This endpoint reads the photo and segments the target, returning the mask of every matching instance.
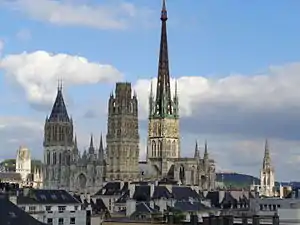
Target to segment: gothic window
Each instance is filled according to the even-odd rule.
[[[159,140],[158,143],[158,156],[162,157],[160,156],[162,156],[163,146],[162,140]]]
[[[62,139],[62,131],[61,127],[58,127],[58,131],[57,135],[58,133],[57,140],[57,141],[61,141]]]
[[[56,156],[56,152],[54,152],[53,155],[53,165],[56,165],[56,158],[57,160]]]
[[[51,140],[51,128],[50,128],[46,130],[46,142],[50,142]]]
[[[47,165],[50,165],[50,152],[47,152],[47,160],[46,158]]]
[[[59,165],[63,164],[62,163],[62,153],[59,153]]]
[[[153,128],[154,136],[158,136],[157,133],[158,128],[157,123],[154,123]]]
[[[158,136],[161,136],[161,130],[162,132],[161,125],[162,124],[158,124],[158,129],[157,133],[158,131]]]
[[[176,149],[177,151],[176,147],[176,143],[175,139],[172,143],[172,147],[171,148],[173,149],[171,149],[174,154],[176,154]]]
[[[156,154],[156,144],[154,140],[152,142],[152,156],[154,156],[155,158]]]

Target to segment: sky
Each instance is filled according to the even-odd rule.
[[[258,176],[262,163],[265,139],[268,139],[277,181],[298,180],[300,156],[300,53],[299,49],[300,29],[299,1],[286,1],[256,0],[248,1],[230,0],[226,1],[212,0],[168,0],[168,39],[172,90],[177,79],[180,103],[182,152],[183,156],[192,156],[196,139],[201,147],[202,155],[205,140],[207,140],[210,156],[215,159],[218,171],[239,172]],[[88,146],[91,133],[95,136],[95,143],[99,143],[100,133],[106,134],[107,104],[109,94],[114,90],[115,82],[122,81],[132,82],[132,87],[138,94],[141,144],[140,149],[141,158],[145,157],[145,146],[147,135],[147,102],[151,80],[156,81],[160,35],[160,20],[161,0],[151,1],[145,0],[0,0],[0,159],[14,158],[19,146],[27,146],[31,151],[34,158],[43,159],[43,128],[46,117],[50,112],[56,93],[58,79],[63,79],[64,95],[69,113],[73,119],[80,148],[84,150]]]

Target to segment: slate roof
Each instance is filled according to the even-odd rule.
[[[150,194],[150,186],[148,185],[143,185],[139,186],[135,186],[135,191],[132,198],[138,201],[149,201],[151,197]]]
[[[64,190],[54,190],[34,189],[30,189],[28,194],[22,193],[17,197],[17,204],[23,205],[28,204],[77,204],[81,204],[81,202],[66,191]]]
[[[62,92],[62,88],[60,86],[58,89],[56,98],[54,103],[52,109],[50,116],[48,120],[50,122],[60,121],[63,122],[70,122],[70,118],[69,118],[66,106],[64,100]]]
[[[119,195],[124,193],[128,188],[128,182],[125,182],[122,188],[121,183],[122,182],[108,182],[95,194],[95,196],[100,195],[105,195],[109,196],[110,195]]]
[[[0,212],[1,224],[14,225],[45,225],[45,224],[35,219],[28,214],[17,206],[15,205],[6,198],[0,196]]]
[[[180,200],[190,200],[188,199],[192,198],[200,200],[200,196],[199,195],[196,191],[189,187],[179,186],[173,186],[172,189],[172,193],[175,199]]]
[[[137,203],[136,207],[136,211],[130,216],[133,217],[136,215],[143,214],[149,214],[154,213],[159,211],[154,207],[153,209],[150,205],[150,203],[142,202],[138,203]]]
[[[171,193],[167,187],[162,185],[160,186],[154,186],[154,191],[152,196],[150,196],[151,190],[151,186],[149,185],[137,185],[136,187],[135,185],[135,190],[132,198],[139,202],[145,202],[150,200],[151,199],[158,199],[163,198],[168,199],[173,198],[177,200],[188,200],[192,199],[200,201],[203,197],[203,196],[196,192],[196,191],[189,187],[179,186],[174,186],[172,187],[172,191]],[[118,199],[117,199],[116,203],[126,203],[127,199],[129,199],[129,190],[128,190],[123,193],[123,195]]]
[[[14,181],[20,181],[22,180],[21,177],[20,173],[12,172],[0,172],[0,180],[3,181],[9,181],[7,180]]]
[[[222,199],[221,204],[221,205],[228,204],[237,204],[238,201],[234,198],[230,192],[225,192],[224,198]]]
[[[96,202],[94,202],[91,198],[91,205],[93,212],[97,213],[104,212],[108,212],[108,210],[104,203],[102,199],[96,199]]]
[[[152,199],[157,199],[164,198],[168,199],[173,197],[173,196],[168,189],[164,186],[155,186],[153,196],[152,194]]]
[[[214,206],[218,207],[220,204],[220,198],[219,191],[210,191],[212,192],[208,192],[206,196],[206,199],[209,199],[211,201],[211,205]]]
[[[117,200],[115,203],[126,203],[127,199],[129,199],[129,193],[130,195],[129,190],[128,190],[118,199]]]
[[[173,208],[177,210],[179,210],[185,212],[190,212],[197,211],[208,210],[211,208],[206,206],[200,202],[196,202],[182,201],[177,201],[174,206]]]

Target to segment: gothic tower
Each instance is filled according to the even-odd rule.
[[[260,175],[260,183],[261,181],[260,194],[263,196],[272,197],[274,196],[275,178],[274,169],[271,163],[270,151],[269,149],[268,140],[266,140],[265,145],[265,150],[264,155],[263,164]]]
[[[157,175],[160,177],[165,177],[172,164],[172,160],[176,159],[180,157],[180,146],[179,123],[178,101],[177,90],[177,82],[175,85],[175,96],[171,98],[170,82],[169,59],[168,54],[167,31],[167,13],[165,0],[163,0],[163,4],[161,14],[161,35],[159,56],[156,95],[154,98],[151,83],[151,89],[149,99],[149,119],[148,130],[147,153],[147,159],[149,163],[156,168]]]
[[[44,148],[44,168],[43,173],[44,183],[44,187],[52,189],[68,187],[69,185],[69,171],[72,152],[73,147],[73,121],[68,115],[67,111],[63,97],[62,90],[62,86],[58,85],[57,94],[50,116],[46,118],[44,130],[44,140],[43,144]]]
[[[139,143],[138,120],[138,101],[135,93],[132,97],[131,83],[116,83],[115,96],[111,94],[108,105],[108,119],[106,140],[107,146],[107,164],[106,177],[110,180],[133,180],[137,178],[139,174],[138,162],[139,160]]]

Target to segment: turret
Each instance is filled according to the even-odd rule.
[[[93,141],[93,136],[91,133],[90,141],[89,150],[88,148],[88,153],[91,155],[95,154],[95,151]]]
[[[196,159],[200,159],[200,152],[198,146],[197,139],[195,145],[194,158]]]
[[[101,132],[100,141],[98,153],[98,160],[101,162],[103,162],[105,157],[104,156],[104,152],[103,141],[102,134]]]

